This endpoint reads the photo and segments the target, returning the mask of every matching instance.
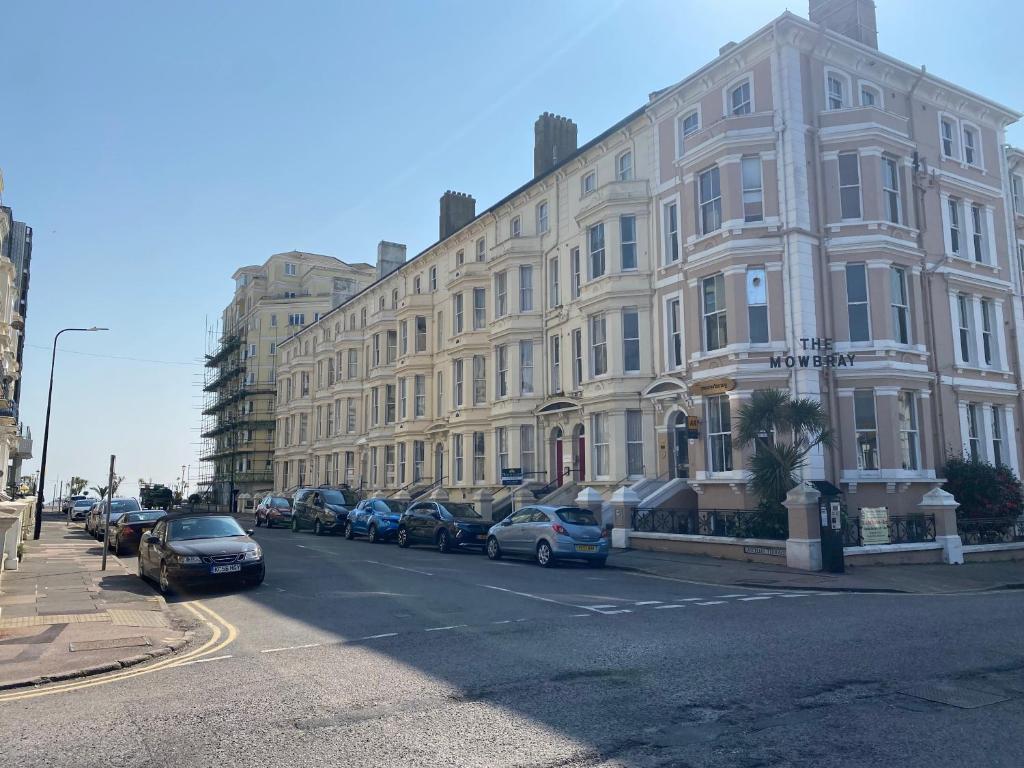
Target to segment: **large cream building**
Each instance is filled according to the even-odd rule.
[[[1024,157],[1005,146],[1005,130],[1020,114],[878,51],[871,0],[811,0],[811,21],[786,13],[678,83],[654,93],[642,107],[579,148],[574,123],[547,113],[536,122],[535,178],[480,214],[466,194],[444,194],[439,242],[279,344],[274,469],[277,488],[336,481],[384,492],[442,486],[456,499],[499,490],[502,467],[520,467],[535,484],[568,500],[585,485],[608,497],[629,484],[648,505],[751,509],[758,503],[747,488],[746,453],[734,440],[730,424],[753,391],[774,387],[824,402],[835,427],[835,447],[813,455],[804,475],[839,485],[850,507],[884,504],[896,513],[911,509],[937,482],[945,455],[964,452],[1020,470],[1020,436]]]

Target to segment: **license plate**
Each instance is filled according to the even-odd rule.
[[[487,534],[479,534],[475,536],[477,537],[475,538],[481,540],[486,539]]]
[[[222,565],[212,566],[211,573],[215,574],[224,573],[238,572],[242,569],[240,564],[229,564],[227,565]]]
[[[577,552],[597,552],[597,545],[581,545],[577,544],[575,548]]]

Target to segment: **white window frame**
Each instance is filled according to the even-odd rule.
[[[616,177],[618,181],[630,181],[634,179],[633,157],[632,150],[625,150],[616,157]]]
[[[609,413],[593,413],[591,417],[592,450],[593,466],[592,471],[594,479],[610,477],[610,465],[609,428]]]
[[[537,234],[543,234],[548,232],[549,228],[548,202],[545,200],[537,204],[536,210]]]
[[[893,330],[892,337],[895,342],[901,344],[910,344],[913,337],[911,325],[909,297],[909,281],[907,275],[907,270],[904,266],[895,264],[890,267],[891,318],[892,316]],[[905,338],[900,337],[900,325],[906,330]],[[897,295],[897,288],[901,290],[902,296]]]
[[[667,352],[666,357],[670,371],[682,368],[684,361],[684,349],[681,320],[681,300],[677,297],[666,299],[665,306]]]
[[[973,168],[984,170],[984,159],[982,147],[981,132],[980,128],[976,125],[970,122],[961,120],[960,125],[960,133],[963,162]],[[968,147],[967,136],[969,131],[973,138],[974,144],[969,148],[974,157],[968,160]]]
[[[958,331],[957,344],[959,361],[964,364],[971,365],[973,358],[974,335],[973,322],[973,296],[958,292],[955,296],[955,307],[956,315],[954,319]]]
[[[588,317],[588,331],[590,351],[589,370],[591,378],[595,378],[607,375],[609,371],[607,324],[607,317],[605,313],[598,313]]]
[[[556,333],[549,336],[550,342],[549,346],[550,352],[550,388],[552,394],[562,392],[561,375],[561,352],[560,335]]]
[[[588,254],[587,260],[589,280],[595,280],[607,274],[607,243],[604,222],[599,222],[587,228],[586,234],[587,238]],[[600,247],[595,249],[595,233],[600,233]],[[596,269],[600,265],[600,272]]]
[[[534,379],[534,342],[531,340],[519,340],[520,395],[524,396],[531,395],[535,392]]]
[[[580,298],[582,289],[582,279],[581,248],[577,246],[570,249],[570,256],[572,275],[571,290],[572,298]]]
[[[509,396],[508,377],[509,370],[508,351],[508,344],[503,344],[495,347],[496,374],[495,381],[495,399],[504,399]]]
[[[971,257],[978,263],[989,263],[988,252],[987,219],[988,214],[985,205],[973,201],[970,205],[971,233]]]
[[[473,324],[472,326],[474,330],[480,330],[486,328],[486,289],[481,287],[473,288]],[[478,303],[478,296],[480,300]]]
[[[871,389],[854,389],[853,396],[855,453],[857,464],[857,469],[861,471],[876,471],[880,469],[880,461],[878,433],[877,405],[875,391]],[[858,404],[865,405],[869,402],[871,406],[870,419],[870,426],[865,419],[864,426],[859,425],[859,418],[862,414],[865,418],[868,414],[859,412]],[[866,454],[862,447],[866,446],[870,449]]]
[[[662,202],[662,238],[665,255],[663,263],[667,265],[676,263],[681,259],[680,236],[679,198],[677,196]],[[673,216],[669,211],[674,211],[674,227],[672,222]]]
[[[848,320],[848,333],[851,343],[868,343],[874,338],[870,308],[871,296],[868,267],[865,262],[847,262],[844,266],[844,274],[846,285],[846,297]],[[854,306],[864,307],[867,329],[867,338],[853,339],[853,316],[852,311]],[[849,275],[851,267],[862,270],[864,277],[864,298],[855,300],[850,294],[850,286]]]
[[[596,169],[591,169],[582,174],[580,181],[581,198],[585,197],[595,192],[597,188],[597,173]]]
[[[462,483],[464,478],[464,456],[463,435],[459,433],[453,434],[453,448],[454,468],[453,472],[454,476],[454,482],[458,483]]]
[[[708,472],[712,474],[732,471],[734,467],[732,453],[732,438],[731,403],[728,395],[723,394],[704,398],[706,422],[707,426],[706,439],[707,462]],[[723,419],[723,412],[722,403],[726,406],[724,410],[728,411],[728,419]]]
[[[748,311],[748,336],[751,344],[769,343],[771,336],[768,289],[767,282],[767,271],[764,266],[756,265],[747,268],[745,276],[745,288]],[[753,326],[754,310],[763,310],[764,316],[765,338],[754,340],[752,330]],[[753,292],[759,289],[752,282],[758,279],[762,282],[760,289],[763,293],[764,302],[755,301],[756,296]]]
[[[508,282],[508,275],[506,269],[494,274],[494,295],[495,299],[494,314],[495,320],[504,317],[508,312],[507,288]]]
[[[425,376],[422,374],[416,374],[414,377],[414,407],[413,414],[414,418],[424,417],[426,413],[426,399]]]
[[[637,220],[635,214],[621,214],[619,218],[620,248],[620,271],[636,271],[638,267]],[[626,229],[625,224],[627,221],[631,222],[632,233],[629,240],[626,237]],[[627,265],[627,253],[631,254],[631,264]]]
[[[284,262],[284,276],[297,276],[297,264],[289,262]]]
[[[712,165],[696,175],[698,215],[699,231],[702,236],[707,236],[722,229],[723,218],[721,182],[721,173],[718,165]],[[709,189],[709,198],[704,198],[703,180],[706,175],[710,178],[713,173],[718,182]],[[713,226],[708,226],[709,222],[706,220],[705,213],[706,208],[715,215],[717,223]],[[717,185],[717,193],[713,187]]]
[[[452,296],[453,310],[453,335],[457,335],[463,333],[464,329],[464,292],[458,292]]]
[[[560,260],[557,255],[548,260],[549,297],[548,295],[549,308],[557,307],[561,305],[559,272]]]
[[[953,256],[963,258],[965,250],[964,233],[964,215],[963,200],[957,197],[949,196],[947,200],[945,215],[947,223],[947,233],[950,251]]]
[[[840,221],[862,221],[864,208],[863,204],[862,175],[860,171],[860,155],[856,150],[850,151],[838,152],[836,161],[839,196],[839,207]],[[857,194],[857,214],[849,217],[843,207],[843,191],[856,188]],[[851,156],[856,157],[856,182],[852,184],[848,178],[844,184],[842,170],[842,158]]]
[[[884,218],[891,223],[902,224],[902,202],[900,192],[900,163],[898,159],[888,155],[883,155],[881,159],[882,189],[883,196]],[[890,169],[895,186],[889,186]],[[893,206],[895,206],[895,219],[893,215]]]
[[[700,132],[702,123],[701,118],[701,112],[700,107],[690,110],[677,117],[675,123],[675,136],[676,158],[679,159],[684,157],[686,137],[694,134]],[[696,118],[696,126],[691,130],[686,130],[686,123],[691,118]]]
[[[639,310],[636,306],[623,308],[620,319],[622,332],[623,352],[622,364],[624,373],[640,373],[642,364],[641,356]],[[627,326],[627,316],[635,317],[635,335],[628,335]],[[635,367],[630,367],[627,361],[634,350],[636,363]]]
[[[863,107],[873,107],[884,111],[884,92],[876,83],[864,80],[858,80],[858,104]],[[875,99],[875,104],[866,104],[864,98],[865,91],[870,91],[873,99]]]
[[[519,312],[532,312],[534,308],[533,293],[533,265],[519,265]]]
[[[486,260],[486,237],[481,237],[477,239],[475,249],[475,257],[477,262],[482,262]]]
[[[1014,213],[1018,215],[1024,215],[1024,175],[1017,173],[1012,173],[1010,178],[1012,207]]]
[[[939,147],[941,156],[948,159],[956,160],[960,160],[960,153],[959,122],[955,117],[943,112],[939,112],[937,116],[938,122]],[[948,123],[950,127],[950,133],[948,137],[944,134],[944,123]],[[950,147],[950,152],[946,153],[946,143],[948,140]]]
[[[511,218],[509,224],[509,238],[513,239],[521,237],[522,233],[522,220],[520,215],[516,215]]]
[[[730,82],[723,90],[723,114],[728,117],[752,114],[756,111],[755,106],[753,82],[753,76],[748,73]],[[736,111],[734,104],[733,93],[742,88],[747,85],[747,100],[740,103],[740,111]]]
[[[700,282],[700,305],[702,317],[702,339],[705,352],[713,352],[728,346],[728,305],[724,274],[720,272],[704,277]],[[717,346],[711,348],[709,340],[709,322],[714,322],[721,337],[721,324],[720,319],[724,317],[725,321],[724,337]],[[707,308],[707,301],[706,286],[710,280],[715,284],[716,308],[709,312]],[[721,307],[717,301],[719,295],[717,284],[721,279]]]
[[[988,297],[980,297],[979,302],[979,312],[981,319],[981,325],[979,337],[980,349],[979,361],[983,366],[991,368],[999,368],[999,353],[997,335],[997,314],[994,300]]]
[[[851,95],[852,91],[850,77],[844,73],[832,68],[826,68],[824,80],[825,94],[825,111],[837,111],[850,107],[852,103]],[[839,86],[838,96],[833,91],[832,85],[835,81]],[[838,98],[838,107],[832,102]]]
[[[741,181],[743,214],[745,223],[758,223],[764,221],[763,166],[760,155],[749,155],[741,158]],[[748,187],[746,169],[756,166],[757,171],[757,185]],[[759,212],[754,216],[747,212],[748,204],[752,205],[756,202]]]

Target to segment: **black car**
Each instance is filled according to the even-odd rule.
[[[172,592],[175,588],[239,580],[246,584],[257,585],[264,581],[265,567],[261,548],[238,523],[232,516],[223,515],[182,513],[163,516],[150,532],[143,536],[138,555],[138,573],[144,579],[156,578],[162,593]]]
[[[344,530],[349,511],[355,508],[359,501],[358,496],[350,489],[346,487],[337,488],[321,487],[301,489],[294,494],[293,501],[291,527],[292,531],[311,530],[318,535]]]
[[[123,514],[116,523],[111,525],[109,548],[113,550],[116,555],[121,555],[123,551],[130,551],[138,548],[143,535],[154,527],[157,521],[167,513],[163,510],[146,509],[139,512],[131,512]]]
[[[412,504],[402,515],[398,523],[397,540],[400,547],[407,547],[413,544],[428,544],[436,546],[442,554],[458,548],[474,548],[482,550],[485,546],[489,528],[493,525],[493,521],[485,520],[470,503],[424,501]]]

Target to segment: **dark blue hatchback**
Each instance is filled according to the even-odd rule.
[[[352,540],[356,535],[365,536],[372,543],[380,541],[394,539],[398,528],[398,522],[408,503],[391,499],[375,498],[361,501],[354,510],[349,512],[345,529],[345,537]]]

